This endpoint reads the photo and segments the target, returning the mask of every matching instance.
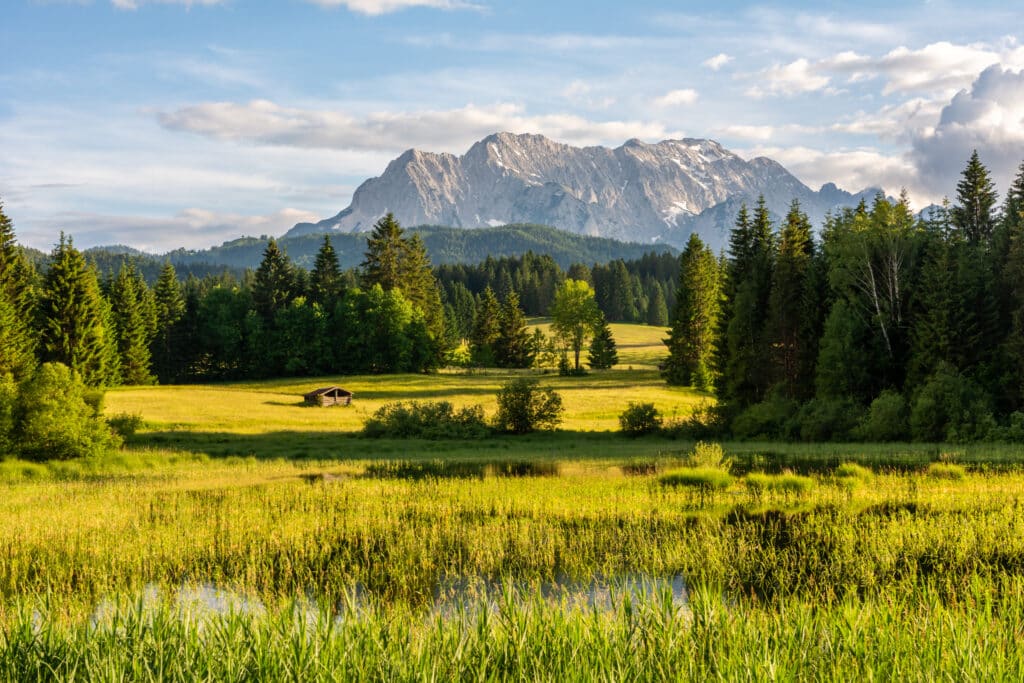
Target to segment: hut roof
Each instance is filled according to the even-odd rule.
[[[352,392],[337,386],[321,387],[304,395],[304,398],[309,399],[313,399],[319,396],[330,394],[338,396],[353,396]]]

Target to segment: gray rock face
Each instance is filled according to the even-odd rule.
[[[794,197],[817,225],[828,210],[857,203],[862,196],[872,197],[878,190],[867,190],[854,196],[830,184],[815,193],[779,164],[764,157],[747,161],[710,140],[688,138],[649,144],[633,139],[614,149],[599,146],[579,148],[555,142],[543,136],[496,133],[476,143],[462,156],[408,150],[389,164],[382,175],[360,184],[349,207],[327,221],[296,225],[287,235],[334,231],[351,232],[368,231],[376,220],[390,210],[404,226],[431,224],[471,228],[517,223],[546,224],[575,233],[641,242],[666,242],[680,247],[694,230],[715,249],[723,246],[740,203],[752,204],[762,193],[773,214],[784,215]]]

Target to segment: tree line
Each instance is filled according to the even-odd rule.
[[[762,199],[750,210],[743,206],[730,233],[728,255],[718,259],[693,235],[680,258],[680,281],[667,344],[670,352],[664,375],[668,382],[714,390],[719,400],[711,425],[734,436],[816,440],[840,439],[953,441],[1024,436],[1024,164],[1000,206],[989,172],[974,153],[957,184],[956,200],[919,217],[911,212],[905,192],[897,201],[882,197],[828,217],[818,239],[796,200],[779,226],[774,225]]]

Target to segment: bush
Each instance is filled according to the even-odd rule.
[[[675,470],[659,477],[659,481],[663,486],[695,488],[704,492],[726,489],[732,482],[732,478],[728,472],[722,469],[714,468],[694,467]]]
[[[420,402],[413,401],[383,404],[364,424],[362,435],[373,438],[391,437],[396,438],[450,439],[476,439],[486,437],[489,431],[485,421],[482,405],[475,405],[456,410],[450,402]]]
[[[954,367],[942,363],[916,395],[910,412],[910,425],[912,436],[918,441],[945,442],[963,442],[984,439],[997,428],[991,411],[989,398],[979,386],[963,376]]]
[[[850,399],[819,399],[812,399],[801,407],[797,418],[800,436],[804,441],[817,442],[840,441],[848,440],[857,425],[862,409],[857,403]]]
[[[740,439],[789,439],[795,436],[799,428],[799,422],[796,418],[800,405],[795,401],[778,396],[773,396],[760,403],[752,405],[735,417],[731,425],[734,435]]]
[[[688,418],[679,418],[673,417],[663,423],[662,431],[667,437],[698,440],[722,437],[725,430],[726,421],[719,406],[713,404],[705,399],[695,406]]]
[[[909,411],[906,401],[902,395],[890,390],[886,390],[873,400],[867,414],[858,431],[858,435],[862,440],[882,442],[905,440],[908,436],[908,423]]]
[[[716,468],[724,470],[728,470],[732,463],[732,459],[726,456],[725,451],[719,443],[698,442],[687,457],[687,465],[691,467],[700,468]]]
[[[19,418],[16,431],[21,457],[30,460],[64,460],[78,457],[99,456],[120,445],[120,440],[110,429],[105,421],[96,417],[93,407],[86,402],[87,390],[65,365],[57,363],[47,363],[38,367],[34,373],[21,384],[19,400]]]
[[[536,380],[521,378],[511,380],[502,386],[497,395],[498,410],[494,420],[495,428],[501,431],[519,434],[527,433],[537,430],[555,429],[561,422],[564,409],[560,395],[549,388],[541,389]]]
[[[619,417],[621,431],[628,436],[637,437],[658,431],[662,425],[662,419],[659,412],[652,403],[639,403],[629,402],[627,409]]]
[[[134,435],[143,424],[143,417],[138,414],[120,413],[106,418],[107,423],[114,433],[123,438],[128,438]]]

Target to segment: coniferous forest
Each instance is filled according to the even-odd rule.
[[[963,171],[953,202],[915,216],[905,195],[895,200],[882,196],[829,217],[817,233],[795,200],[787,215],[775,221],[762,201],[738,211],[726,254],[715,254],[693,234],[681,256],[651,253],[638,260],[562,267],[548,255],[489,258],[476,265],[432,265],[419,234],[408,235],[389,214],[369,234],[361,266],[342,271],[329,237],[324,237],[311,271],[296,267],[272,238],[256,271],[179,279],[170,263],[148,284],[130,258],[103,273],[64,236],[38,269],[16,243],[12,221],[4,214],[0,228],[0,373],[20,380],[40,362],[62,362],[89,387],[327,374],[423,372],[448,364],[528,367],[552,351],[552,341],[526,332],[525,316],[548,316],[558,291],[568,279],[588,284],[601,315],[593,324],[602,348],[591,351],[592,367],[607,367],[608,322],[636,322],[669,328],[664,376],[667,382],[714,392],[718,406],[704,413],[698,429],[737,437],[819,441],[855,439],[947,441],[1024,438],[1024,165],[1001,202],[987,170],[975,153]]]

